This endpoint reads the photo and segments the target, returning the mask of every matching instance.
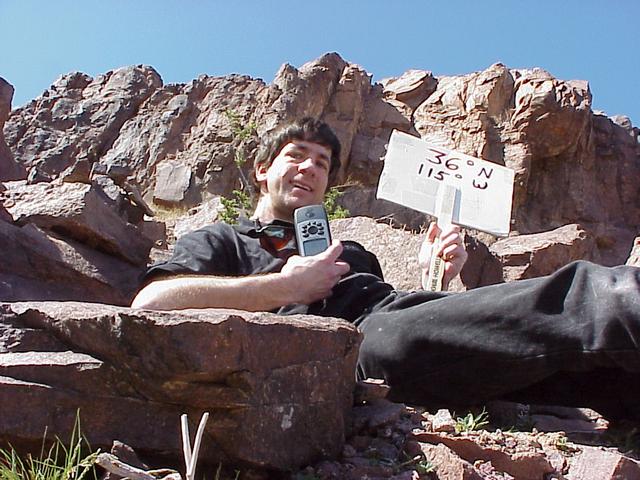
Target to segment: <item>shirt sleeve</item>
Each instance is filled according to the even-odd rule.
[[[142,280],[142,284],[146,284],[163,276],[183,274],[198,274],[229,275],[234,269],[234,260],[236,256],[229,251],[235,244],[228,231],[231,228],[221,222],[184,235],[176,242],[172,256],[169,260],[155,264],[148,269]]]

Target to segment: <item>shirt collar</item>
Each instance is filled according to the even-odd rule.
[[[257,219],[249,219],[245,217],[239,217],[238,223],[235,227],[238,232],[246,235],[252,238],[259,238],[264,236],[282,239],[293,234],[294,230],[294,226],[292,223],[276,219],[271,222],[263,224]]]

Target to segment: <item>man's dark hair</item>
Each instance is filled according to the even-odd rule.
[[[276,130],[264,141],[254,161],[254,168],[251,176],[255,185],[259,188],[259,185],[255,177],[255,170],[259,165],[263,165],[268,169],[275,158],[280,152],[284,146],[294,140],[300,140],[312,142],[326,147],[331,150],[331,162],[329,174],[330,182],[340,167],[340,156],[341,146],[337,137],[330,127],[325,123],[313,118],[306,117],[301,120],[295,122]]]

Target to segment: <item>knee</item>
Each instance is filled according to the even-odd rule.
[[[389,381],[402,362],[403,352],[406,350],[402,343],[397,331],[385,331],[381,329],[364,331],[364,338],[359,350],[358,363],[358,374],[364,378],[377,378]]]

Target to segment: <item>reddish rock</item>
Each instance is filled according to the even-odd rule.
[[[470,234],[465,234],[464,241],[465,248],[468,254],[468,258],[460,274],[459,281],[468,289],[470,289],[504,282],[503,269],[500,261],[490,250],[481,239]]]
[[[3,196],[2,194],[6,189],[7,188],[3,185],[5,184],[0,183],[0,221],[8,222],[12,222],[13,220],[10,214],[9,214],[4,206]]]
[[[581,136],[585,134],[591,112],[591,93],[587,81],[575,81],[565,82],[554,78],[546,71],[539,69],[514,71],[515,83],[514,87],[515,93],[514,99],[515,109],[511,122],[524,136],[534,156],[540,158],[556,157],[566,152],[576,150]]]
[[[339,174],[339,180],[343,181],[352,174],[349,162],[353,141],[362,121],[368,119],[364,110],[364,102],[371,89],[371,77],[362,69],[356,65],[346,65],[343,70],[342,74],[336,85],[334,92],[322,116],[323,120],[332,126],[341,143],[341,168]]]
[[[575,260],[584,259],[595,244],[592,237],[578,225],[567,225],[551,231],[535,234],[514,236],[498,241],[491,245],[490,252],[498,258],[503,265],[504,277],[506,281],[537,277],[553,273],[557,269]]]
[[[421,444],[422,450],[426,458],[435,468],[435,472],[437,480],[482,480],[483,478],[475,469],[472,464],[456,455],[457,454],[443,444],[433,445],[425,443]]]
[[[346,478],[356,480],[371,478],[389,478],[393,473],[393,469],[386,465],[373,461],[369,458],[355,457],[346,460],[348,467],[348,473]]]
[[[128,444],[143,457],[170,457],[175,463],[182,457],[179,427],[181,412],[198,419],[203,411],[211,412],[200,454],[202,463],[232,462],[261,468],[287,470],[342,452],[346,419],[352,404],[355,365],[360,335],[353,326],[344,321],[303,316],[278,317],[274,315],[220,310],[194,310],[179,312],[152,312],[92,304],[50,302],[2,304],[0,310],[0,401],[4,409],[0,421],[0,439],[21,447],[39,448],[45,427],[49,435],[65,435],[73,425],[76,410],[80,407],[83,430],[93,447],[108,449],[115,438]],[[21,337],[32,337],[27,353],[21,346]]]
[[[551,415],[533,414],[531,417],[531,422],[537,430],[548,432],[564,432],[568,435],[573,434],[585,434],[589,433],[596,434],[602,434],[606,432],[607,428],[607,423],[599,423],[583,419],[567,419],[561,418]]]
[[[0,221],[0,240],[4,253],[4,258],[0,265],[0,299],[6,301],[44,300],[81,301],[121,305],[129,305],[139,285],[139,279],[144,270],[144,266],[135,267],[128,263],[95,250],[78,242],[49,233],[31,224],[21,227]]]
[[[342,194],[338,200],[338,204],[347,209],[350,217],[366,216],[391,225],[395,228],[399,228],[408,229],[414,231],[419,231],[426,225],[428,225],[428,217],[423,213],[383,200],[376,199],[376,193],[377,187],[368,187],[361,185],[356,182],[356,184],[341,189]]]
[[[439,77],[437,88],[416,110],[414,116],[415,127],[420,136],[428,141],[460,151],[467,154],[504,164],[503,153],[496,144],[495,137],[500,124],[508,118],[514,89],[514,80],[510,72],[504,65],[496,64],[483,71],[464,76]]]
[[[253,114],[255,102],[262,98],[267,89],[264,82],[244,76],[210,77],[204,75],[187,84],[174,84],[161,87],[142,103],[135,116],[125,122],[111,148],[98,160],[104,165],[123,163],[129,166],[146,199],[151,202],[158,179],[158,165],[165,164],[179,165],[185,170],[191,172],[190,188],[180,187],[178,196],[183,195],[182,206],[193,206],[214,192],[220,195],[230,196],[232,190],[240,187],[238,180],[238,170],[234,162],[234,153],[246,144],[255,146],[255,135],[245,142],[238,142],[233,131],[229,111],[238,116],[238,122],[245,127],[254,121]]]
[[[369,378],[363,381],[358,381],[354,393],[354,404],[357,405],[363,403],[374,402],[380,399],[385,399],[390,390],[389,386],[384,384],[384,381],[379,379],[373,379]]]
[[[413,435],[418,442],[435,444],[442,443],[463,459],[472,463],[478,460],[490,461],[494,467],[511,475],[520,480],[538,480],[545,475],[556,471],[540,444],[535,442],[525,434],[519,436],[514,434],[501,433],[492,435],[487,432],[471,432],[459,436],[443,433],[420,432]]]
[[[189,167],[172,162],[165,162],[157,166],[156,173],[156,182],[153,196],[155,202],[163,204],[178,204],[185,200],[188,188],[190,188],[192,173]]]
[[[435,432],[447,432],[451,433],[455,431],[456,422],[453,418],[449,410],[444,409],[440,409],[434,415],[429,417],[431,424],[432,430]]]
[[[298,68],[283,65],[271,85],[239,74],[216,78],[203,76],[187,84],[163,86],[157,74],[148,67],[128,67],[93,79],[80,73],[63,76],[42,97],[11,113],[5,128],[7,142],[21,166],[38,166],[34,173],[53,175],[81,160],[85,163],[64,175],[69,179],[85,179],[87,165],[127,165],[150,203],[159,165],[175,162],[191,172],[190,186],[171,196],[184,211],[216,195],[228,195],[241,185],[234,159],[238,153],[245,155],[249,165],[254,156],[258,138],[285,121],[312,115],[328,121],[343,142],[339,180],[358,185],[343,198],[354,214],[378,217],[391,214],[393,222],[418,228],[423,219],[401,208],[375,201],[373,194],[391,130],[397,129],[512,168],[516,171],[512,224],[515,232],[529,234],[578,223],[596,240],[585,254],[585,258],[606,264],[620,264],[626,260],[640,221],[640,196],[635,180],[640,176],[638,130],[624,117],[610,119],[590,111],[591,96],[586,81],[560,81],[541,69],[511,70],[501,64],[464,76],[434,78],[429,72],[414,70],[372,86],[369,73],[332,52]],[[239,139],[236,128],[254,123],[258,132]],[[481,278],[465,285],[484,284]]]
[[[404,409],[404,405],[391,402],[384,399],[378,399],[366,405],[358,406],[354,407],[353,412],[353,424],[356,431],[366,430],[374,430],[389,424],[395,423],[399,418]]]
[[[215,197],[205,202],[199,206],[189,210],[187,216],[183,216],[176,219],[173,228],[173,242],[178,238],[190,232],[214,223],[218,219],[219,211],[223,208],[219,197]],[[166,222],[171,225],[171,221]]]
[[[276,75],[270,88],[269,95],[274,99],[265,110],[266,117],[262,127],[257,131],[261,135],[278,127],[284,122],[301,118],[305,116],[320,117],[329,101],[334,90],[347,64],[337,53],[328,53],[315,60],[307,63],[298,69],[289,64],[282,65]]]
[[[623,456],[617,452],[594,447],[582,447],[579,455],[572,460],[569,470],[566,476],[566,480],[629,480],[640,479],[640,462],[634,460]]]
[[[432,72],[421,70],[410,70],[396,78],[384,80],[381,82],[384,87],[384,97],[387,99],[395,100],[405,105],[409,108],[411,113],[433,93],[436,89],[438,81],[432,74]]]
[[[383,98],[383,89],[381,85],[374,85],[364,100],[363,113],[363,118],[356,135],[353,140],[349,160],[349,167],[346,173],[346,179],[366,186],[377,185],[378,179],[382,170],[384,157],[386,153],[386,146],[394,129],[415,134],[411,119],[405,111],[399,111],[394,101]],[[375,216],[372,210],[370,216]]]
[[[506,473],[496,470],[490,462],[479,461],[474,463],[474,467],[478,473],[482,476],[483,480],[514,480],[514,477]]]
[[[97,186],[78,183],[40,183],[28,186],[25,182],[8,182],[6,191],[1,194],[5,197],[4,204],[16,224],[21,225],[31,223],[45,229],[51,230],[139,266],[145,266],[153,242],[144,236],[136,226],[129,223],[118,215],[104,190]]]
[[[61,77],[39,98],[12,112],[5,126],[5,134],[15,156],[22,165],[29,167],[36,165],[45,173],[56,175],[74,163],[77,158],[88,157],[92,163],[110,149],[125,121],[136,115],[138,108],[163,82],[154,69],[145,65],[121,68],[93,78],[81,73],[72,73]]]
[[[14,88],[0,76],[0,181],[7,181],[25,178],[26,174],[25,168],[20,164],[16,162],[11,151],[7,145],[4,137],[3,128],[11,109],[11,103],[13,96]]]

